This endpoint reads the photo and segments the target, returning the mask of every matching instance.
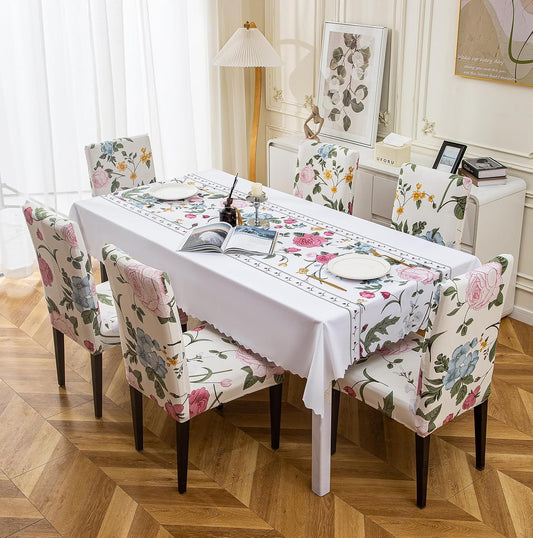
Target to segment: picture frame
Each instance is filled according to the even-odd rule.
[[[466,145],[456,143],[444,140],[432,168],[455,174],[459,167],[467,147]]]
[[[376,142],[377,129],[387,40],[387,27],[325,21],[324,26],[317,95],[317,104],[324,121],[321,133],[348,142],[373,148]]]

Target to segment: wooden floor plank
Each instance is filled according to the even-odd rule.
[[[165,412],[150,401],[145,402],[145,449],[139,453],[134,448],[127,386],[119,347],[104,354],[104,406],[102,419],[94,419],[89,355],[75,343],[67,341],[67,388],[57,388],[51,331],[38,273],[23,281],[0,280],[0,536],[41,537],[121,536],[210,538],[229,537],[389,538],[393,536],[528,536],[533,525],[533,327],[505,318],[501,326],[492,394],[489,402],[486,471],[475,470],[473,416],[466,414],[435,432],[431,447],[428,506],[420,511],[415,504],[413,433],[351,398],[341,397],[341,419],[337,453],[332,460],[332,493],[320,498],[311,493],[311,413],[301,403],[302,380],[289,374],[284,393],[281,445],[277,452],[270,449],[268,390],[225,405],[222,410],[202,414],[191,422],[190,457],[187,494],[176,493],[175,425]]]

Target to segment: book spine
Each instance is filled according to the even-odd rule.
[[[476,178],[479,177],[478,174],[477,170],[473,167],[465,160],[464,160],[462,164],[463,164],[463,168],[468,172],[476,177]]]

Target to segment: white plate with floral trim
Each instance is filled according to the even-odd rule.
[[[388,262],[372,255],[362,254],[346,254],[332,259],[328,263],[327,267],[330,272],[337,276],[348,279],[359,280],[366,280],[379,278],[385,275],[389,272],[391,266]]]
[[[198,190],[196,186],[190,184],[175,182],[156,184],[149,189],[149,194],[161,200],[180,200],[188,198],[196,194]]]

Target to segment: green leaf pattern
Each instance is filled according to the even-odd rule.
[[[89,145],[85,149],[93,196],[112,193],[123,189],[151,183],[156,181],[150,142],[148,135],[141,135],[134,137],[117,139]]]
[[[293,191],[296,196],[313,201],[330,208],[351,214],[353,209],[354,184],[355,176],[358,167],[359,153],[342,146],[337,145],[320,143],[312,140],[308,140],[301,143],[298,150],[298,162]]]
[[[418,236],[429,241],[459,249],[464,221],[464,217],[471,187],[471,180],[461,176],[409,163],[405,163],[400,169],[393,209],[391,227],[403,232]]]

